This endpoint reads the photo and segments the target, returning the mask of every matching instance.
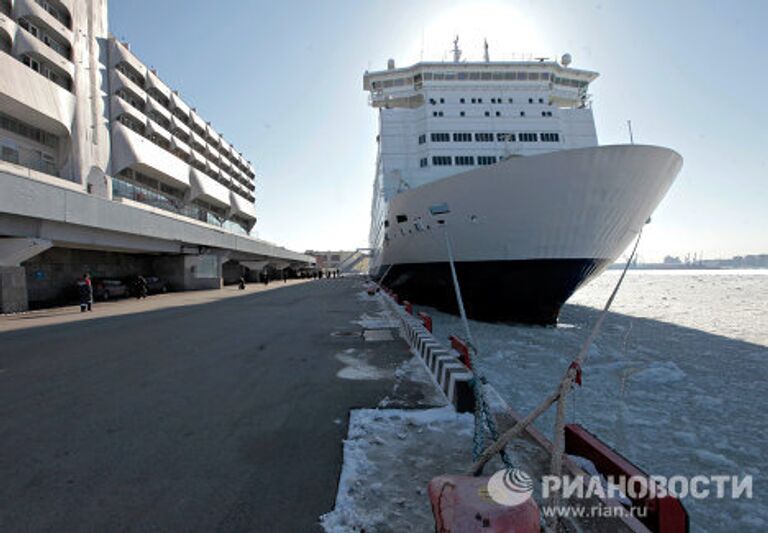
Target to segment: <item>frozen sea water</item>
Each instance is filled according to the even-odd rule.
[[[568,419],[581,423],[649,473],[661,475],[754,475],[753,500],[684,499],[695,531],[768,531],[768,371],[768,271],[630,271],[585,365],[583,385],[568,403]],[[481,351],[481,364],[489,380],[516,410],[525,413],[539,403],[552,389],[580,347],[620,274],[610,270],[576,294],[562,310],[559,326],[547,328],[471,322],[472,331]],[[433,317],[436,336],[443,342],[450,333],[463,334],[459,318],[425,308]],[[547,436],[552,434],[553,416],[551,411],[536,424]]]

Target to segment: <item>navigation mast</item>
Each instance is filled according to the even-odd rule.
[[[461,53],[462,53],[458,45],[459,41],[459,37],[457,34],[456,37],[453,42],[454,45],[453,50],[453,61],[456,63],[460,62],[461,57]]]

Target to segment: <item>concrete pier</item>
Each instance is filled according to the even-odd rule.
[[[0,530],[60,530],[314,531],[319,516],[333,507],[350,407],[374,407],[387,395],[391,405],[415,405],[428,395],[424,384],[396,382],[394,369],[412,356],[401,340],[365,342],[355,319],[380,311],[377,303],[358,296],[363,289],[360,280],[346,279],[249,285],[245,292],[227,286],[222,290],[175,294],[97,305],[91,314],[69,308],[0,317]],[[355,353],[378,371],[375,377],[341,378],[338,374],[345,366],[338,354]]]

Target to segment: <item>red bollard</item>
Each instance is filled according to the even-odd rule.
[[[435,531],[446,531],[468,533],[538,533],[540,529],[540,511],[533,497],[523,495],[520,502],[513,505],[501,505],[488,496],[491,478],[485,477],[442,475],[431,480],[428,486],[428,493],[435,521]]]
[[[408,301],[407,300],[403,302],[403,305],[407,313],[413,315],[413,308],[412,304]]]
[[[432,333],[433,329],[432,318],[427,314],[423,312],[418,312],[418,316],[421,320],[425,328],[431,333]]]
[[[460,354],[460,359],[465,366],[471,370],[471,363],[469,355],[469,348],[465,341],[456,336],[452,335],[448,337],[451,343],[451,347],[455,350]]]

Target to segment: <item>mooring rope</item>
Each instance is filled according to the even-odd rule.
[[[589,348],[598,334],[630,266],[635,256],[642,234],[641,228],[630,256],[615,287],[607,301],[590,334],[583,344],[577,356],[567,369],[556,390],[552,393],[522,420],[518,422],[487,448],[468,470],[469,475],[480,475],[486,463],[497,453],[504,449],[507,443],[522,433],[525,429],[554,403],[558,401],[564,401],[574,382],[581,373],[581,367],[587,357]],[[562,456],[564,445],[564,409],[559,409],[556,418],[556,431],[551,468],[553,475],[559,475],[562,464]]]
[[[443,226],[446,246],[453,283],[460,315],[465,331],[469,348],[468,353],[470,366],[473,376],[471,383],[475,400],[475,408],[472,459],[476,461],[484,450],[484,437],[485,427],[487,427],[492,439],[497,440],[499,436],[494,417],[489,411],[486,395],[483,387],[485,382],[476,360],[476,356],[478,352],[468,321],[456,269],[450,237],[446,225]],[[498,452],[507,468],[514,468],[511,460],[503,447]]]

